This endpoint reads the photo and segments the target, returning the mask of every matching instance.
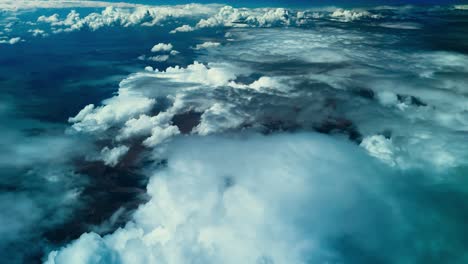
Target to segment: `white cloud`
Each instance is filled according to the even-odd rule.
[[[169,43],[168,44],[164,43],[158,43],[152,47],[151,52],[168,52],[172,50],[173,49],[173,45]]]
[[[391,139],[388,139],[381,135],[372,135],[374,136],[365,137],[361,143],[360,146],[366,149],[369,153],[371,155],[392,166],[396,165],[395,155],[396,155]]]
[[[171,20],[179,18],[197,18],[203,16],[209,16],[219,9],[219,5],[186,4],[188,5],[166,6],[143,6],[139,5],[132,8],[121,8],[114,6],[107,6],[104,10],[99,13],[92,13],[82,18],[76,11],[72,10],[64,20],[60,19],[60,16],[55,14],[48,17],[42,16],[38,18],[38,22],[50,23],[52,26],[59,27],[55,32],[57,33],[64,32],[69,32],[88,28],[92,30],[97,30],[103,27],[114,26],[120,26],[124,27],[135,26],[150,26],[157,25],[167,20]]]
[[[49,35],[43,30],[39,29],[31,29],[33,30],[28,30],[28,32],[32,33],[33,36],[36,37],[40,36],[45,37]]]
[[[349,22],[362,19],[365,18],[371,18],[376,19],[381,18],[381,16],[377,14],[372,14],[369,12],[365,10],[353,10],[337,9],[332,13],[329,16],[340,21],[345,22]]]
[[[193,49],[198,50],[213,48],[217,47],[221,45],[222,44],[218,42],[214,42],[208,41],[209,42],[205,42],[201,44],[197,44],[195,48]]]
[[[283,85],[279,82],[278,78],[269,77],[265,76],[260,77],[260,78],[249,85],[249,88],[260,90],[264,88],[271,88],[279,90],[282,89]]]
[[[136,136],[143,136],[150,135],[153,128],[160,126],[169,126],[170,121],[173,116],[168,113],[161,113],[156,116],[150,117],[146,115],[141,115],[137,118],[133,118],[127,121],[124,126],[121,130],[120,134],[117,136],[117,140],[122,140],[130,138]]]
[[[379,219],[366,209],[369,199],[379,207],[387,208],[389,202],[385,199],[379,199],[383,194],[379,182],[387,172],[383,171],[354,146],[325,137],[311,134],[266,137],[254,136],[241,139],[205,138],[192,138],[175,142],[168,149],[168,167],[155,173],[147,188],[151,200],[137,210],[128,224],[112,234],[102,237],[92,233],[84,234],[79,239],[63,248],[49,254],[47,264],[69,263],[73,260],[82,263],[92,263],[97,260],[107,263],[118,258],[121,263],[189,263],[198,260],[208,263],[301,263],[311,261],[319,263],[341,259],[340,253],[326,242],[336,234],[351,234],[359,245],[378,243],[379,239],[396,237],[391,228],[375,237],[359,236],[367,233],[369,225],[386,221],[398,226],[401,220],[393,215],[391,210],[375,211],[383,213]],[[347,214],[347,221],[343,222],[339,215]]]
[[[187,68],[181,68],[177,66],[167,68],[165,72],[156,73],[156,77],[169,78],[174,82],[189,83],[195,83],[214,86],[215,87],[227,85],[236,78],[237,74],[243,71],[242,70],[232,65],[225,63],[211,63],[207,65],[198,62],[194,62],[193,64],[187,66]]]
[[[150,137],[144,140],[144,145],[150,147],[154,147],[162,143],[163,143],[174,136],[180,134],[180,132],[177,126],[167,126],[163,127],[161,126],[157,126],[152,129]]]
[[[0,40],[0,44],[8,44],[13,45],[18,43],[22,41],[23,40],[19,37],[15,37],[5,40]]]
[[[201,135],[205,135],[222,132],[230,129],[237,128],[247,119],[240,113],[235,113],[235,106],[226,104],[216,103],[205,111],[201,117],[201,121],[199,125],[195,128],[195,132]]]
[[[103,131],[116,124],[123,123],[137,115],[148,112],[152,108],[156,101],[153,99],[147,98],[121,88],[118,95],[104,101],[102,106],[95,107],[94,105],[88,105],[75,116],[69,119],[69,122],[73,123],[72,128],[78,132],[88,132]]]
[[[283,8],[260,8],[256,9],[240,8],[234,8],[230,6],[222,7],[217,14],[206,19],[202,19],[196,24],[195,28],[199,29],[204,28],[224,26],[225,27],[268,27],[280,25],[290,25],[292,22],[289,15],[289,11]]]
[[[119,146],[111,149],[107,147],[104,147],[101,151],[101,156],[100,158],[104,161],[105,165],[113,167],[117,165],[122,157],[128,152],[129,148],[130,147],[124,146]]]
[[[188,25],[183,25],[179,27],[178,27],[171,31],[169,32],[172,34],[179,32],[190,32],[195,30],[194,28]]]
[[[43,16],[38,17],[37,22],[40,22],[53,24],[59,22],[59,15],[55,13],[56,14],[54,14],[50,16],[46,16],[42,15]]]

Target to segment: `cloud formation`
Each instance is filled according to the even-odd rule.
[[[243,139],[211,138],[189,138],[175,142],[167,148],[168,167],[154,173],[147,190],[152,199],[136,211],[131,222],[112,234],[102,237],[93,233],[83,234],[80,239],[58,251],[50,252],[46,264],[61,264],[72,260],[78,263],[92,263],[97,260],[106,263],[190,263],[200,259],[205,263],[255,263],[265,261],[272,263],[302,263],[306,261],[337,261],[343,258],[339,252],[327,247],[325,241],[340,232],[347,231],[359,234],[366,232],[366,225],[359,225],[360,221],[382,221],[373,217],[373,212],[350,215],[346,225],[336,217],[352,208],[359,211],[368,199],[378,198],[383,192],[374,182],[379,181],[379,177],[373,174],[380,169],[357,147],[316,134],[300,134],[267,137],[252,135]],[[326,205],[343,200],[347,203],[331,207]],[[379,206],[388,207],[384,200],[377,199]],[[394,219],[391,209],[384,216]],[[355,163],[361,164],[358,170]]]

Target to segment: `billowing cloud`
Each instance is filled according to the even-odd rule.
[[[128,120],[142,113],[149,111],[156,101],[153,99],[147,98],[121,88],[118,95],[114,97],[104,101],[102,106],[96,107],[92,104],[87,106],[74,117],[70,118],[69,122],[73,123],[72,129],[76,131],[91,132],[107,129],[113,125],[120,123],[124,123]]]
[[[183,25],[179,27],[178,27],[171,31],[169,32],[173,34],[179,32],[189,32],[194,31],[194,28],[188,25]]]
[[[337,19],[344,22],[348,22],[365,18],[372,18],[376,19],[381,17],[380,15],[376,14],[372,14],[369,12],[365,10],[354,10],[336,9],[331,15],[330,13],[330,17]]]

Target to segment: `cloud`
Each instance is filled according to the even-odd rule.
[[[365,18],[371,18],[376,19],[381,18],[381,16],[377,14],[372,14],[369,12],[365,10],[352,10],[338,9],[329,15],[333,18],[343,22],[349,22],[362,19]]]
[[[12,37],[14,38],[11,38],[8,40],[9,39],[5,40],[0,40],[0,44],[8,44],[13,45],[18,43],[22,41],[23,40],[19,37]]]
[[[28,32],[33,33],[31,34],[35,37],[39,37],[37,36],[45,37],[49,35],[43,30],[39,29],[34,29],[32,30],[28,30]]]
[[[169,43],[168,44],[164,43],[158,43],[152,47],[151,52],[168,52],[172,50],[173,49],[173,45]]]
[[[124,123],[131,118],[150,110],[155,103],[155,99],[151,99],[128,91],[124,89],[120,89],[118,95],[104,101],[102,106],[95,107],[93,104],[87,106],[74,117],[70,118],[68,122],[73,123],[72,128],[74,131],[81,132],[92,132],[105,130],[114,125],[120,123]]]
[[[240,8],[234,8],[230,6],[226,6],[221,8],[218,13],[206,19],[202,19],[196,24],[195,28],[199,29],[203,28],[218,27],[222,26],[227,27],[268,27],[282,25],[288,25],[292,22],[289,17],[289,11],[283,8],[260,8],[256,9]]]
[[[197,44],[195,48],[193,49],[198,50],[213,48],[217,47],[221,45],[222,44],[218,42],[214,42],[208,41],[209,42],[205,42],[201,44]]]
[[[176,126],[171,126],[173,125],[169,126],[165,126],[167,127],[159,126],[155,126],[153,129],[152,127],[151,136],[143,141],[144,146],[152,147],[156,146],[166,141],[176,135],[180,134],[179,128]]]
[[[248,29],[238,29],[230,32],[238,41],[206,51],[200,59],[209,61],[212,55],[216,57],[216,63],[205,63],[195,62],[185,67],[170,67],[163,71],[150,69],[133,75],[121,82],[120,89],[154,102],[161,100],[163,104],[155,103],[109,123],[93,133],[102,133],[111,138],[132,138],[110,132],[109,127],[121,128],[126,122],[143,114],[150,116],[151,109],[161,107],[159,111],[171,117],[193,111],[200,115],[200,120],[190,129],[191,133],[204,135],[248,129],[256,131],[285,130],[298,128],[341,134],[354,138],[360,144],[362,140],[387,133],[395,149],[401,149],[395,155],[401,157],[397,165],[403,169],[422,166],[455,167],[464,164],[464,151],[460,148],[461,136],[457,131],[468,126],[468,122],[465,116],[466,103],[462,86],[448,77],[432,77],[441,72],[464,73],[468,71],[466,64],[467,57],[461,54],[443,52],[415,53],[407,54],[400,50],[375,48],[375,39],[359,33],[345,31],[339,28],[325,28],[312,31],[272,29],[256,30],[254,37]],[[148,137],[151,130],[157,127],[162,131],[174,125],[170,120],[161,124],[150,122],[141,135]],[[381,68],[382,59],[399,76],[415,76],[411,81],[401,81]],[[90,122],[81,122],[78,114],[74,127],[80,128]],[[120,108],[119,103],[105,108],[107,112],[114,112],[113,107]],[[358,40],[365,48],[349,45]],[[395,40],[382,37],[379,41],[386,43]],[[441,155],[425,155],[433,151]],[[92,117],[95,111],[90,107]]]
[[[49,23],[51,24],[58,23],[59,21],[59,15],[55,13],[55,14],[49,16],[45,16],[43,15],[39,17],[38,16],[37,22]]]
[[[179,27],[178,27],[171,31],[169,32],[172,34],[179,32],[190,32],[195,30],[194,28],[188,25],[183,25]]]
[[[102,237],[93,233],[83,234],[81,238],[60,250],[49,253],[47,264],[60,264],[73,259],[81,263],[89,263],[98,259],[106,263],[116,261],[123,263],[191,263],[194,259],[209,263],[254,263],[264,261],[275,263],[302,263],[308,260],[322,262],[342,259],[339,250],[327,246],[326,240],[342,232],[354,234],[360,245],[368,243],[358,235],[368,233],[368,223],[376,224],[386,219],[394,224],[399,223],[390,210],[378,210],[378,206],[389,209],[386,201],[379,198],[382,193],[374,174],[381,170],[355,146],[314,134],[298,134],[267,137],[252,136],[242,139],[212,138],[189,138],[173,142],[168,149],[168,167],[155,173],[147,187],[151,200],[136,211],[131,222],[112,234]],[[378,219],[372,212],[362,211],[368,200],[378,201],[374,210],[383,213]],[[348,214],[348,221],[343,223],[338,216],[351,209],[360,213]],[[391,232],[384,232],[379,238],[391,237]],[[331,162],[334,166],[322,166]],[[344,198],[347,202],[341,203]]]
[[[219,9],[219,5],[186,4],[188,5],[164,6],[137,6],[133,8],[121,8],[114,6],[108,6],[99,13],[93,12],[83,17],[73,9],[65,19],[61,19],[59,15],[55,14],[49,17],[41,16],[38,18],[38,22],[48,23],[57,28],[54,33],[78,31],[86,28],[94,31],[104,27],[117,26],[127,27],[132,26],[152,26],[160,24],[167,20],[174,20],[180,18],[198,18],[202,16],[209,16]]]
[[[124,146],[119,146],[111,149],[107,148],[109,147],[104,147],[101,152],[101,158],[104,162],[104,164],[112,167],[116,166],[122,157],[128,152],[129,148],[130,147]]]

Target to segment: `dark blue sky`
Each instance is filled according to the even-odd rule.
[[[131,2],[147,4],[183,4],[196,2],[197,3],[221,3],[236,6],[281,6],[285,7],[296,6],[294,7],[303,6],[362,6],[385,5],[424,4],[434,5],[435,4],[439,5],[468,3],[468,0],[354,0],[356,1],[348,0],[253,0],[255,1],[249,0],[174,0],[170,1],[166,0],[108,0],[112,2]]]

